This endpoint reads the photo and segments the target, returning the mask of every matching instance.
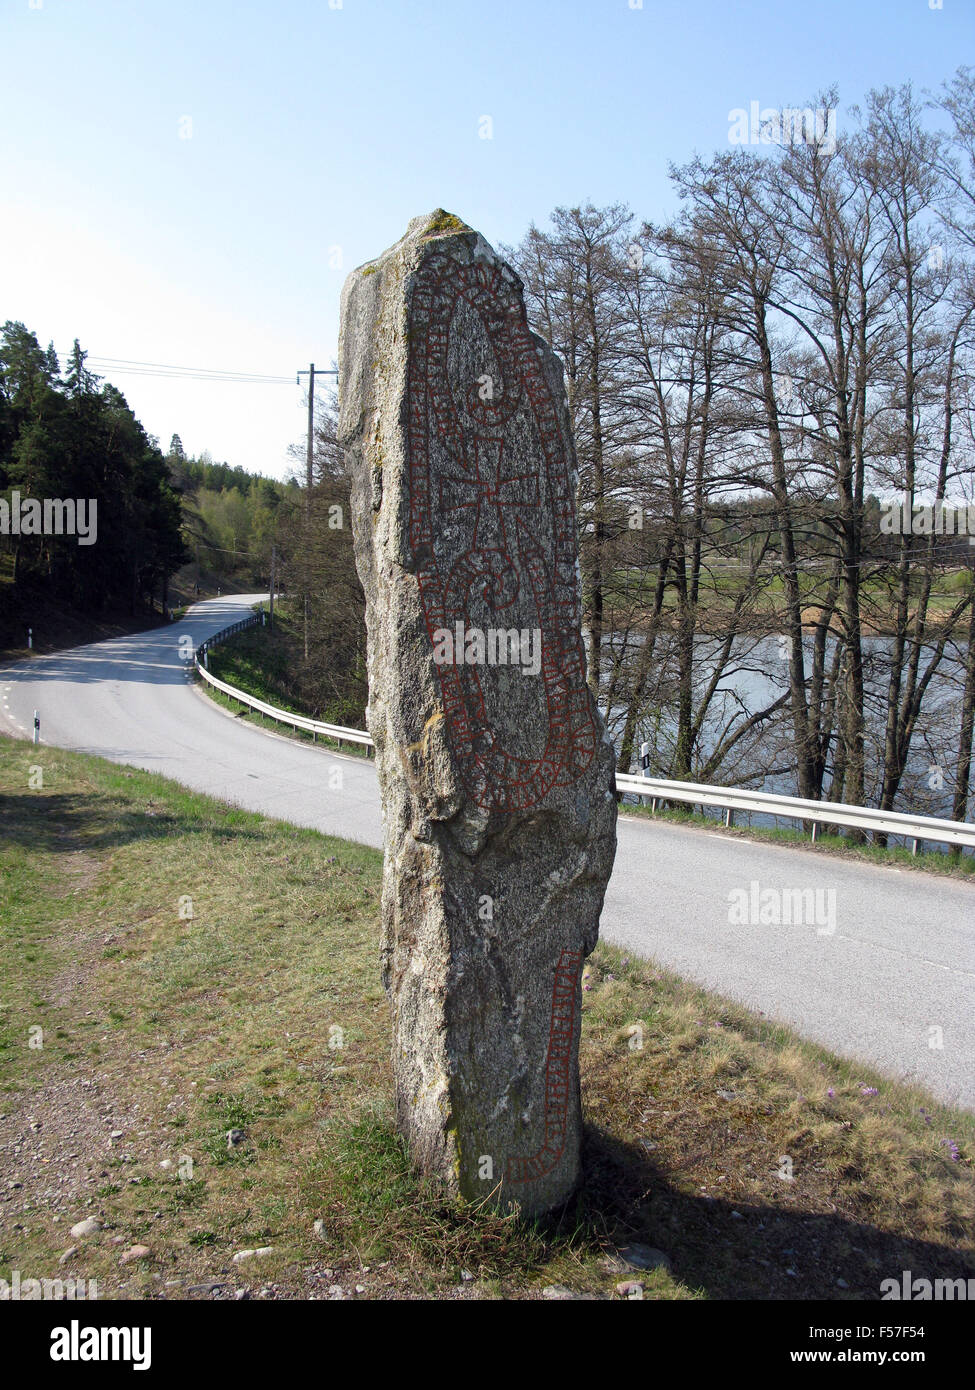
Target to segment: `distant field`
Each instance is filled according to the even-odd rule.
[[[699,600],[701,631],[723,632],[722,625],[742,591],[748,575],[747,566],[722,556],[705,557]],[[870,576],[863,582],[860,593],[862,625],[866,634],[880,635],[894,630],[895,614],[890,587],[880,577]],[[753,597],[749,611],[753,621],[771,632],[781,631],[785,621],[784,587],[781,575],[766,570],[758,590]],[[949,569],[935,575],[928,606],[929,620],[935,625],[950,612],[971,580],[969,569]],[[609,591],[627,595],[630,601],[642,594],[648,604],[652,600],[657,578],[655,569],[648,572],[621,569],[614,572],[608,581]],[[802,606],[813,610],[826,594],[826,572],[807,568],[798,572]],[[665,591],[663,606],[665,612],[677,611],[677,596],[672,586]],[[911,592],[918,593],[920,579],[918,574]]]
[[[584,1188],[559,1219],[533,1225],[449,1201],[411,1174],[392,1123],[387,1008],[378,977],[379,853],[239,811],[146,773],[0,738],[0,937],[7,966],[0,979],[0,1277],[96,1277],[102,1297],[231,1298],[246,1288],[253,1297],[534,1298],[549,1284],[611,1298],[623,1276],[638,1280],[652,1299],[876,1299],[886,1277],[967,1277],[973,1274],[975,1120],[801,1041],[768,1020],[685,984],[654,965],[600,945],[584,979],[582,1070],[586,1128]],[[671,1268],[625,1276],[607,1263],[612,1251],[634,1241],[665,1251]],[[93,1235],[73,1239],[68,1228],[89,1215],[103,1223]],[[271,1252],[234,1262],[234,1254],[265,1247]]]

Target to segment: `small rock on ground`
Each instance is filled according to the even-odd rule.
[[[73,1225],[70,1232],[72,1236],[78,1239],[84,1238],[95,1233],[102,1228],[102,1224],[96,1217],[89,1217]]]
[[[149,1247],[141,1244],[135,1244],[123,1253],[120,1259],[120,1264],[128,1264],[148,1257],[151,1252]]]
[[[615,1256],[611,1256],[609,1262],[614,1269],[629,1268],[644,1270],[653,1270],[661,1267],[669,1272],[673,1265],[668,1255],[658,1249],[639,1244],[631,1244],[619,1250]]]

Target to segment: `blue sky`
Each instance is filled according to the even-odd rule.
[[[975,62],[975,0],[847,0],[802,5],[740,0],[606,0],[333,0],[0,0],[4,81],[0,89],[0,319],[20,319],[64,352],[76,334],[92,356],[288,376],[310,361],[330,366],[337,346],[339,292],[346,273],[400,237],[410,217],[443,205],[495,241],[515,242],[559,204],[623,202],[655,221],[674,209],[667,164],[727,146],[730,109],[808,104],[830,82],[840,87],[839,130],[847,109],[872,87],[905,82],[934,89],[964,61]],[[298,386],[217,384],[108,373],[164,448],[177,430],[188,450],[282,477],[305,424]]]

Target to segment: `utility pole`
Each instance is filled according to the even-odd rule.
[[[306,496],[305,500],[306,560],[310,544],[310,521],[311,493],[313,482],[313,444],[315,363],[310,363],[309,372],[308,405],[308,419],[306,453]],[[309,656],[308,621],[309,600],[306,581],[303,599],[303,625],[304,659],[307,666]]]
[[[298,370],[296,380],[299,385],[301,376],[307,374],[309,378],[308,395],[308,411],[306,455],[305,534],[304,542],[306,562],[305,572],[307,577],[307,559],[311,543],[311,498],[313,483],[314,425],[314,392],[316,373],[315,363],[311,362],[307,371]],[[304,618],[304,658],[307,664],[309,655],[308,616],[309,599],[306,580],[303,602]],[[333,375],[337,377],[337,370],[331,369],[317,374]]]
[[[310,516],[311,494],[313,482],[313,441],[315,364],[311,362],[308,371],[309,380],[308,393],[308,415],[306,457],[305,530],[305,544],[306,560],[310,544]],[[308,597],[306,581],[303,599],[304,657],[306,664],[309,656],[308,623]],[[298,383],[304,372],[298,371],[297,377]]]
[[[313,484],[313,457],[314,419],[314,395],[316,375],[325,375],[338,377],[338,369],[320,369],[316,372],[315,364],[311,362],[307,371],[303,369],[297,372],[296,381],[300,386],[300,379],[302,375],[308,375],[309,379],[308,396],[308,412],[306,454],[306,510],[309,505],[311,491]]]
[[[306,513],[308,507],[313,480],[313,447],[315,364],[311,362],[307,373],[309,377],[308,398],[308,414],[306,456]],[[296,380],[300,385],[300,376],[307,374],[303,371],[298,371]]]
[[[268,627],[269,631],[273,630],[275,578],[276,547],[272,542],[271,551],[270,582],[270,595],[269,606]]]

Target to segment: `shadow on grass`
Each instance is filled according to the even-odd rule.
[[[882,1280],[893,1277],[900,1283],[903,1270],[910,1270],[913,1277],[948,1279],[975,1277],[975,1253],[892,1233],[842,1215],[798,1210],[785,1182],[783,1204],[747,1205],[678,1190],[637,1145],[629,1144],[593,1126],[586,1126],[583,1147],[583,1181],[579,1192],[555,1224],[581,1221],[613,1244],[642,1243],[667,1252],[680,1283],[716,1299],[772,1300],[843,1299],[880,1300]],[[618,1278],[641,1278],[635,1270]]]
[[[135,841],[168,839],[175,835],[205,835],[214,840],[263,840],[261,833],[237,823],[233,807],[226,810],[235,823],[221,825],[219,817],[175,814],[163,809],[155,810],[151,802],[143,808],[115,809],[114,801],[104,806],[95,798],[72,793],[16,794],[0,793],[0,841],[34,851],[61,853],[115,848]]]
[[[581,1186],[563,1207],[542,1218],[520,1220],[483,1206],[446,1201],[439,1186],[413,1172],[401,1138],[388,1117],[376,1114],[337,1126],[310,1170],[309,1200],[327,1212],[330,1235],[338,1246],[403,1265],[417,1258],[429,1271],[466,1267],[501,1282],[506,1291],[539,1292],[562,1257],[569,1257],[562,1275],[579,1292],[604,1296],[616,1281],[643,1280],[649,1297],[672,1297],[672,1286],[657,1275],[626,1268],[614,1273],[605,1260],[626,1245],[641,1244],[667,1253],[673,1277],[688,1293],[714,1300],[789,1301],[879,1301],[882,1281],[909,1270],[914,1278],[964,1279],[975,1275],[973,1254],[930,1241],[901,1236],[840,1214],[798,1211],[791,1193],[779,1204],[733,1206],[731,1202],[679,1190],[642,1149],[589,1124],[584,1129]]]

